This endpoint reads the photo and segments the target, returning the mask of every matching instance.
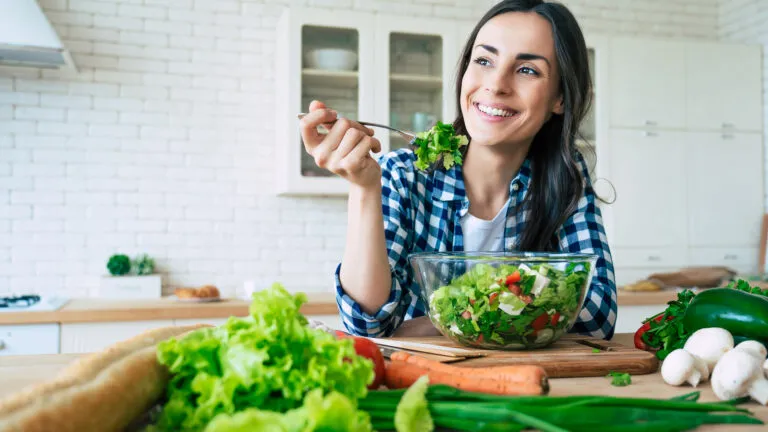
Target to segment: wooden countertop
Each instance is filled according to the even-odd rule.
[[[60,309],[56,311],[36,311],[0,312],[0,324],[69,323],[135,321],[177,319],[192,319],[225,318],[232,316],[247,316],[249,302],[241,299],[225,299],[219,302],[207,303],[191,303],[181,302],[172,296],[158,299],[134,300],[123,300],[88,298],[80,298],[72,299]],[[677,292],[673,290],[665,290],[654,292],[630,292],[618,289],[618,306],[666,305],[666,303],[677,298]],[[334,293],[307,293],[308,300],[301,310],[306,315],[337,315],[338,311]]]
[[[602,377],[588,378],[562,378],[550,380],[551,389],[550,396],[570,395],[602,395],[628,397],[668,398],[695,390],[689,386],[673,387],[664,383],[659,374],[653,374],[632,376],[632,385],[625,387],[615,387],[610,385],[610,380]],[[52,378],[61,368],[82,354],[59,354],[57,355],[19,356],[0,357],[0,380],[3,384],[0,388],[0,397],[17,391],[30,384]],[[748,425],[744,426],[728,425],[707,426],[696,429],[703,431],[759,431],[766,425]],[[753,402],[743,405],[768,424],[768,408]],[[717,400],[707,383],[695,389],[701,391],[701,402]],[[631,344],[632,334],[619,334],[613,340],[625,344]]]
[[[133,300],[121,300],[92,298],[72,299],[60,309],[56,311],[34,311],[6,312],[0,313],[0,324],[61,323],[75,323],[185,319],[225,318],[231,316],[247,316],[250,302],[240,299],[224,299],[218,302],[202,303],[181,302],[172,296],[159,299]],[[338,311],[334,295],[326,293],[307,293],[308,300],[300,310],[305,315],[337,315]]]

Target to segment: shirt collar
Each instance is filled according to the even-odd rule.
[[[466,192],[463,177],[463,172],[461,166],[455,165],[447,170],[435,170],[433,176],[434,191],[433,194],[438,200],[447,202],[454,201],[461,201],[466,199]],[[529,158],[526,158],[515,176],[510,183],[509,189],[511,195],[517,193],[525,193],[529,187],[531,176],[531,163]]]

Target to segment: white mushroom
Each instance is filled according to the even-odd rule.
[[[689,337],[684,346],[684,349],[694,356],[699,358],[706,364],[709,371],[712,371],[715,366],[722,355],[735,347],[733,337],[726,329],[714,327],[700,329],[696,331]]]
[[[709,370],[704,362],[683,349],[676,349],[667,356],[661,366],[661,373],[662,377],[667,384],[678,386],[686,382],[695,387],[701,382],[706,381],[709,376]]]
[[[748,395],[762,405],[768,404],[768,383],[761,369],[761,361],[747,352],[739,350],[731,350],[722,356],[716,365],[712,373],[711,382],[713,391],[719,399],[724,400],[743,397]]]
[[[761,343],[753,340],[747,340],[740,343],[733,348],[736,350],[743,351],[757,357],[761,361],[765,359],[768,355],[768,351],[765,346]]]

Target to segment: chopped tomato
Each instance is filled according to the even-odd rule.
[[[519,298],[526,304],[530,304],[532,301],[532,297],[528,295],[523,295]]]
[[[483,336],[481,333],[477,338],[477,342],[478,342],[482,343],[484,340]]]
[[[551,323],[552,326],[556,326],[559,320],[561,315],[559,312],[555,312],[552,316]]]
[[[467,310],[468,311],[464,311],[461,316],[465,319],[471,319],[471,312]]]
[[[496,292],[489,294],[489,303],[491,303],[491,304],[498,298],[499,294]]]
[[[518,296],[520,296],[521,292],[521,290],[520,286],[516,284],[513,284],[508,287],[509,291]]]
[[[475,305],[476,301],[474,299],[470,299],[469,301],[471,305]]]
[[[547,313],[543,313],[537,317],[532,323],[532,328],[536,331],[543,329],[550,320],[550,318],[548,314]]]
[[[521,280],[521,276],[519,272],[520,271],[515,271],[515,272],[507,276],[506,280],[506,284],[509,285],[514,284],[520,281]]]

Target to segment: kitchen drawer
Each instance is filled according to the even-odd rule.
[[[154,320],[150,321],[111,322],[93,323],[66,323],[61,326],[61,353],[87,353],[101,350],[114,343],[128,339],[150,329],[174,326],[173,320]]]
[[[44,324],[6,325],[0,325],[0,356],[23,355],[52,354],[59,354],[59,324],[51,323]]]
[[[617,287],[635,283],[639,281],[646,280],[652,274],[673,272],[679,270],[679,267],[669,268],[656,267],[626,268],[619,267],[614,269],[615,273],[615,281]]]
[[[758,272],[758,247],[752,247],[710,248],[698,247],[689,249],[689,263],[693,266],[726,266],[744,272]]]
[[[611,250],[615,267],[630,268],[634,267],[653,268],[679,268],[687,265],[687,250],[684,248],[615,248]]]

